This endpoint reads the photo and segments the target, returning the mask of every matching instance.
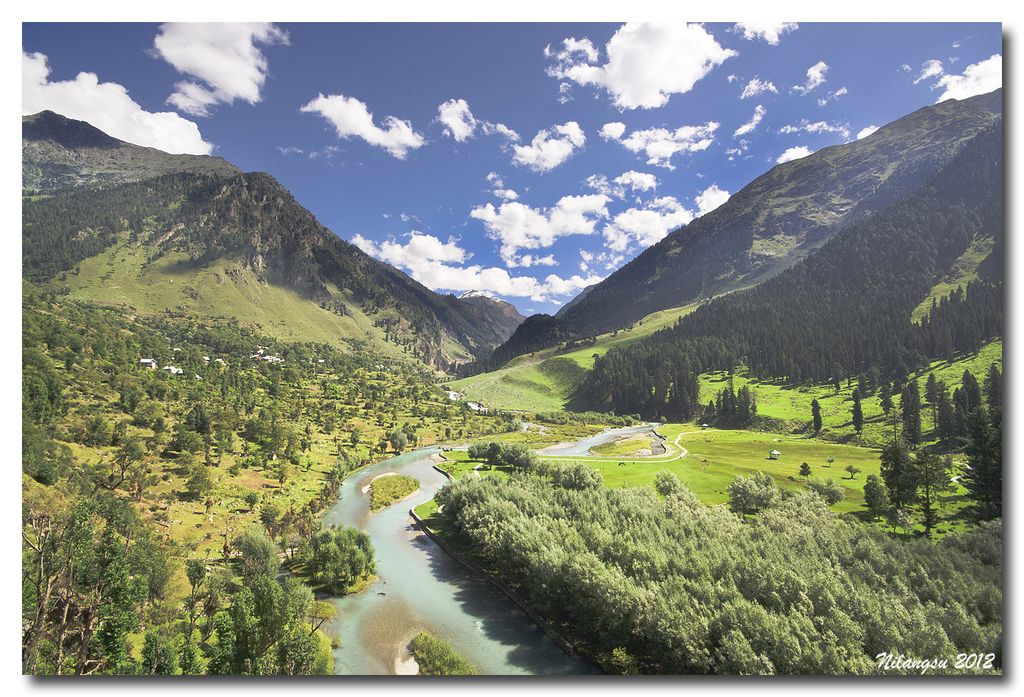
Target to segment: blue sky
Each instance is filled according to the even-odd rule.
[[[118,138],[175,151],[214,153],[247,170],[269,171],[331,230],[441,292],[488,291],[515,303],[523,313],[553,312],[583,287],[609,274],[669,231],[719,204],[780,160],[844,142],[941,98],[969,96],[1001,86],[1001,30],[999,24],[844,24],[678,25],[555,24],[301,24],[261,25],[25,24],[23,31],[23,112],[47,108],[92,122]]]

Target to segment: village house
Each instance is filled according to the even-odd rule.
[[[140,358],[138,362],[138,367],[153,370],[157,369],[157,362],[155,359],[147,358]]]
[[[179,367],[171,365],[165,365],[162,369],[168,372],[173,375],[180,375],[184,373],[183,369]]]
[[[768,454],[770,460],[777,460],[781,457],[781,452],[773,448]]]

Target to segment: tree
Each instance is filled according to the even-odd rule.
[[[142,658],[140,668],[142,673],[146,675],[176,675],[179,669],[178,655],[171,641],[161,632],[150,630],[145,633],[142,651]]]
[[[931,407],[933,424],[937,421],[938,382],[934,373],[930,373],[925,385],[925,398]]]
[[[881,475],[888,489],[891,502],[897,508],[904,509],[916,499],[917,483],[913,463],[906,442],[898,441],[883,448],[881,455]]]
[[[880,395],[880,406],[887,417],[894,406],[892,399],[892,392],[889,383],[884,383],[879,391]]]
[[[812,428],[814,433],[816,434],[820,432],[823,424],[820,405],[817,399],[812,399],[811,405],[812,417]]]
[[[862,409],[860,389],[854,388],[852,395],[853,402],[852,409],[852,422],[855,430],[858,435],[862,432],[864,423],[864,417]]]
[[[850,480],[855,479],[856,476],[861,470],[855,466],[852,463],[847,465],[845,469],[850,475]]]
[[[200,607],[199,594],[207,573],[206,564],[204,560],[192,558],[186,561],[186,573],[190,586],[190,596],[186,601],[186,607],[189,617],[188,630],[185,636],[186,642],[191,640]]]
[[[239,571],[244,581],[250,583],[259,576],[275,576],[280,566],[276,546],[263,530],[255,526],[247,529],[234,541],[234,547],[239,553]]]
[[[930,535],[931,531],[938,522],[938,513],[937,508],[939,495],[951,488],[949,471],[951,466],[951,462],[948,456],[943,456],[927,451],[922,451],[917,455],[916,464],[916,476],[918,483],[918,500],[922,515],[922,520],[926,535]]]
[[[1002,375],[997,364],[993,363],[990,367],[985,380],[985,392],[987,400],[987,404],[990,411],[1001,409],[1002,405]]]
[[[361,579],[375,572],[374,550],[368,534],[356,528],[343,528],[327,527],[317,529],[298,551],[298,558],[303,562],[306,572],[314,583],[335,594],[345,594]]]
[[[916,380],[911,379],[908,383],[901,394],[901,408],[903,424],[903,436],[911,446],[916,446],[921,440],[920,396]]]
[[[198,501],[207,497],[213,491],[213,483],[209,473],[209,468],[204,464],[198,463],[193,465],[186,481],[186,490],[189,496],[193,500]]]
[[[883,515],[889,507],[889,492],[884,482],[876,475],[869,475],[866,480],[864,487],[864,497],[866,506],[871,515],[877,518]]]
[[[971,412],[967,417],[965,445],[965,453],[968,458],[968,468],[961,480],[975,505],[975,511],[978,518],[987,520],[1001,516],[1003,479],[1002,464],[1002,426],[1000,421],[992,422],[983,407]]]
[[[800,476],[806,478],[810,476],[811,472],[811,466],[805,462],[801,464],[799,472]]]

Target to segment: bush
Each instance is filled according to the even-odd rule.
[[[771,476],[763,472],[758,472],[752,477],[739,476],[730,483],[728,489],[730,509],[735,512],[746,514],[756,514],[774,504],[780,498],[780,493],[774,480]]]
[[[421,632],[410,642],[410,647],[419,667],[421,675],[475,675],[476,671],[469,661],[446,642],[426,632]]]
[[[843,488],[832,478],[826,480],[816,479],[809,479],[807,482],[807,487],[816,494],[822,497],[830,506],[841,501],[846,497]]]

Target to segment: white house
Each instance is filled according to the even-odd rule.
[[[138,367],[153,370],[157,369],[157,363],[155,359],[147,358],[140,358],[138,362]]]
[[[180,375],[184,373],[183,369],[179,367],[171,365],[168,365],[161,368],[173,375]]]
[[[773,448],[768,454],[770,460],[777,460],[781,457],[781,452]]]

